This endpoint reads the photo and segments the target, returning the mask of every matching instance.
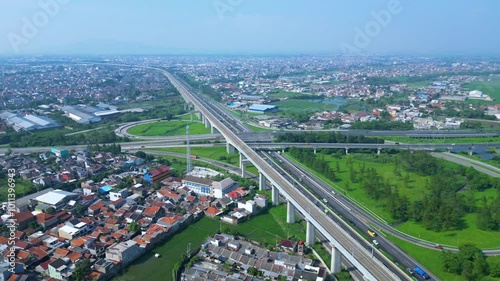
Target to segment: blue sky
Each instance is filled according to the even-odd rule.
[[[337,53],[348,50],[365,53],[381,52],[386,53],[464,54],[498,54],[500,45],[499,18],[500,1],[490,0],[342,0],[149,0],[145,1],[121,0],[0,0],[0,54],[179,54],[203,54],[208,53],[231,54]],[[59,3],[55,1],[65,2],[57,4],[56,12],[48,14],[41,3]],[[390,16],[378,21],[374,14]]]

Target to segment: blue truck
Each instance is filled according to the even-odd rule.
[[[419,266],[415,266],[414,268],[414,272],[415,272],[423,278],[426,279],[430,279],[430,278],[426,272],[422,270]]]

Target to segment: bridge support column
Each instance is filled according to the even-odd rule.
[[[332,247],[332,251],[331,258],[332,256],[331,263],[331,267],[330,269],[332,273],[337,273],[341,272],[341,267],[342,255],[340,251],[335,247]]]
[[[266,188],[266,178],[263,174],[259,172],[259,189],[260,191],[264,191]]]
[[[272,204],[274,205],[278,205],[279,203],[279,191],[276,186],[272,185]]]
[[[317,147],[314,147],[314,154],[317,154]]]
[[[240,161],[241,177],[243,177],[243,179],[246,175],[246,160],[244,155],[240,152]]]
[[[212,134],[217,133],[219,133],[219,131],[217,130],[218,129],[213,126],[211,126],[211,132]]]
[[[190,121],[193,122],[193,114],[191,111],[190,116]]]
[[[350,154],[349,153],[349,148],[347,147],[346,146],[345,151],[346,155]]]
[[[470,147],[468,151],[468,153],[471,157],[472,156],[474,152],[474,148],[472,147]]]
[[[200,113],[202,112],[197,112],[196,114],[199,120],[202,120],[203,118],[202,114]]]
[[[381,148],[377,148],[377,155],[380,155],[380,153],[382,149]]]
[[[226,144],[226,152],[229,154],[234,154],[235,152],[235,147],[228,142]]]
[[[306,244],[310,246],[312,246],[315,242],[315,228],[313,224],[309,221],[307,221],[306,238]]]
[[[287,223],[295,223],[295,207],[289,200],[287,203]]]
[[[205,128],[210,128],[211,126],[211,125],[208,119],[206,118],[204,118],[204,122]]]
[[[495,147],[495,151],[496,153],[500,153],[500,147]]]

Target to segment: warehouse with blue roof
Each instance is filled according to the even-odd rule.
[[[255,104],[253,104],[248,107],[248,112],[263,113],[269,113],[278,111],[278,106],[274,105]]]

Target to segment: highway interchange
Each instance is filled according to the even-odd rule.
[[[365,233],[368,228],[376,228],[400,238],[425,247],[432,248],[436,246],[431,242],[423,241],[395,230],[366,212],[337,192],[333,193],[331,187],[306,170],[298,166],[276,152],[266,153],[257,150],[266,149],[276,150],[284,147],[297,146],[316,148],[364,148],[381,149],[396,148],[394,144],[286,144],[272,143],[275,134],[270,132],[264,133],[258,133],[250,132],[243,123],[226,112],[223,106],[218,103],[202,97],[198,100],[187,97],[189,101],[198,108],[205,106],[204,116],[210,116],[211,122],[220,133],[203,135],[193,135],[189,137],[193,141],[224,141],[224,137],[230,139],[230,143],[237,145],[241,152],[257,167],[261,167],[267,178],[272,178],[275,184],[279,184],[282,189],[292,197],[284,196],[291,200],[296,199],[296,203],[302,211],[302,215],[312,217],[318,220],[321,224],[330,226],[326,232],[336,238],[343,236],[345,232],[356,241],[355,245],[350,241],[342,241],[349,251],[358,255],[356,259],[371,267],[370,272],[380,276],[384,276],[385,280],[394,280],[394,273],[386,273],[385,265],[401,279],[408,280],[408,276],[383,256],[377,249],[373,250],[374,259],[370,258],[372,246],[351,227],[356,227]],[[141,137],[140,141],[121,143],[123,150],[143,150],[147,148],[184,146],[185,136],[171,137]],[[377,239],[380,248],[388,253],[403,267],[413,267],[416,263],[413,259],[384,237],[378,235]],[[442,153],[434,155],[449,160],[454,157],[454,162],[463,161],[462,165],[473,166],[480,172],[500,174],[500,169],[495,170],[484,166],[483,162],[471,163],[471,159],[462,159]],[[437,145],[432,143],[427,145],[410,145],[409,149],[440,149],[451,150],[450,144]],[[16,148],[12,151],[19,153],[27,153],[45,151],[51,148],[43,147],[33,148]],[[127,135],[127,129],[138,123],[134,122],[125,125],[116,130],[117,135],[135,138],[135,136]],[[373,131],[345,132],[352,135],[381,136],[381,132]],[[326,199],[328,207],[342,216],[349,224],[335,216],[333,212],[324,212],[324,202],[317,197]],[[209,163],[239,173],[240,171],[217,161],[205,161]],[[447,132],[439,137],[445,137],[450,134],[460,134],[478,136],[478,132],[461,131],[463,132]],[[190,87],[183,83],[176,85],[183,87],[186,93],[193,91]],[[498,255],[499,250],[483,251],[488,255]],[[479,133],[483,136],[498,136],[497,132]],[[67,149],[81,149],[87,146],[68,146]],[[499,147],[500,144],[487,144],[488,147]],[[479,147],[479,144],[471,144],[464,147]],[[408,136],[421,133],[405,132]],[[384,265],[380,266],[375,260],[381,260]],[[0,153],[5,153],[7,149],[0,149]],[[433,280],[440,280],[435,276],[431,276]],[[155,150],[155,154],[163,153]],[[308,190],[302,185],[308,186]]]

